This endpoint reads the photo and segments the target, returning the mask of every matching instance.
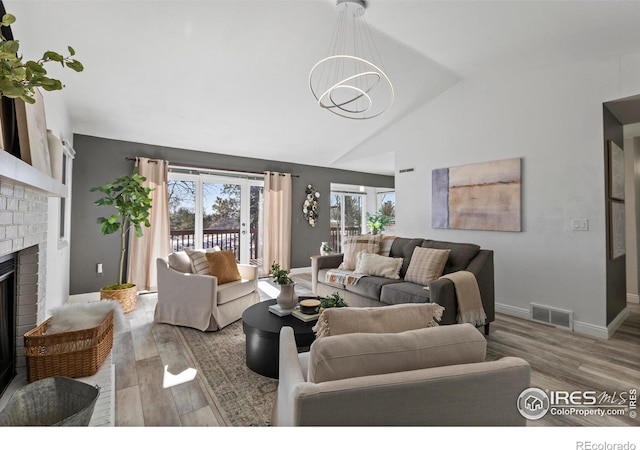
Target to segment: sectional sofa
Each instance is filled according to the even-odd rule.
[[[327,296],[337,292],[343,297],[349,306],[367,307],[392,305],[403,303],[418,303],[433,302],[445,307],[440,324],[457,324],[458,301],[454,284],[450,279],[439,277],[425,286],[404,280],[416,247],[451,250],[441,275],[445,275],[460,271],[466,271],[474,274],[478,285],[483,308],[487,318],[484,328],[485,334],[489,334],[490,322],[495,320],[494,274],[493,251],[471,243],[459,243],[419,238],[390,237],[390,248],[383,254],[392,258],[403,258],[397,279],[380,276],[363,276],[354,283],[347,283],[328,276],[327,272],[336,271],[345,258],[345,253],[311,257],[312,275],[312,287],[314,295]]]

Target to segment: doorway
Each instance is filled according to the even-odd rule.
[[[170,225],[170,238],[173,251],[178,251],[187,248],[205,249],[218,247],[225,251],[232,251],[239,263],[262,266],[263,192],[264,179],[205,173],[182,173],[178,171],[170,171],[168,185]]]

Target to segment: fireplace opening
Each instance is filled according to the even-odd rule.
[[[16,374],[16,357],[15,353],[16,325],[16,275],[15,277],[17,257],[13,254],[11,255],[0,256],[0,396],[2,395]]]

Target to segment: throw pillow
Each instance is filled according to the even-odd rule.
[[[424,369],[435,367],[481,362],[485,360],[487,342],[480,332],[471,324],[455,324],[444,327],[416,329],[395,333],[365,333],[331,336],[314,341],[310,350],[307,380],[314,383],[365,376]]]
[[[125,330],[126,326],[126,320],[120,303],[115,300],[101,300],[84,303],[68,303],[50,310],[51,317],[46,327],[46,334],[48,335],[94,328],[100,325],[110,311],[114,312],[113,319],[114,333],[119,333]]]
[[[382,256],[390,256],[391,247],[396,237],[394,236],[387,236],[383,235],[381,236],[379,254]]]
[[[217,252],[212,252],[206,253],[206,259],[208,263],[210,275],[217,277],[219,285],[235,281],[241,280],[241,279],[234,253],[230,251],[219,251]]]
[[[196,250],[188,248],[185,248],[185,251],[189,257],[191,261],[192,273],[204,275],[210,275],[209,266],[206,257],[206,253],[221,251],[220,247],[216,246],[209,249],[204,249]]]
[[[379,251],[380,235],[361,235],[357,236],[350,236],[346,237],[342,247],[344,255],[343,258],[343,262],[340,264],[339,269],[348,270],[354,270],[356,266],[356,258],[359,252],[363,250],[369,253],[373,253],[377,254]]]
[[[402,266],[403,260],[402,258],[394,258],[382,256],[377,254],[367,253],[365,251],[361,251],[358,256],[355,271],[356,273],[374,276],[378,276],[393,279],[400,279],[399,273]]]
[[[170,268],[179,272],[184,273],[192,273],[192,267],[191,260],[185,251],[179,251],[177,252],[173,252],[168,255],[168,263]]]
[[[392,333],[421,328],[438,326],[437,321],[441,319],[444,308],[436,303],[408,303],[382,307],[330,308],[323,310],[318,319],[317,324],[312,328],[316,333],[316,338],[352,333]]]
[[[450,250],[445,250],[429,248],[416,247],[413,252],[409,265],[404,278],[407,281],[426,286],[426,285],[442,276],[445,266],[449,256]]]

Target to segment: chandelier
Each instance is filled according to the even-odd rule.
[[[368,119],[380,115],[392,105],[394,98],[393,86],[383,67],[379,53],[368,25],[363,17],[366,6],[364,0],[337,0],[338,16],[327,56],[314,65],[309,75],[309,86],[319,106],[337,115],[352,119]]]

